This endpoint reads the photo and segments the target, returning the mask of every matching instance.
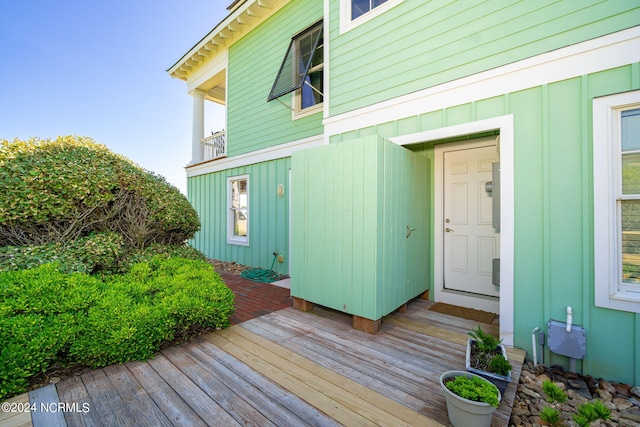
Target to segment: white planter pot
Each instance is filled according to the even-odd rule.
[[[448,415],[450,422],[456,427],[490,427],[493,415],[497,408],[494,407],[487,403],[472,401],[461,397],[450,391],[444,384],[445,380],[459,376],[472,377],[477,377],[485,381],[490,382],[481,376],[465,371],[447,371],[440,376],[440,384],[446,399]],[[501,401],[501,395],[498,389],[498,400]]]

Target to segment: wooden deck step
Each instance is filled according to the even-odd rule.
[[[323,367],[314,362],[239,326],[234,326],[218,333],[208,335],[207,339],[224,350],[303,399],[344,425],[360,425],[373,424],[383,426],[413,426],[417,425],[436,426],[440,424],[386,397]]]

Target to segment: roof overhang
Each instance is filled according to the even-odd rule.
[[[210,59],[223,52],[232,44],[241,38],[291,0],[246,0],[242,2],[234,2],[231,6],[231,13],[172,66],[167,71],[171,77],[187,81],[189,75]]]

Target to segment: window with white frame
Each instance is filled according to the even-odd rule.
[[[640,313],[640,91],[634,91],[594,99],[593,104],[594,214],[594,246],[595,298],[597,306]]]
[[[249,175],[243,175],[241,176],[232,177],[227,179],[228,187],[228,206],[227,229],[227,240],[229,244],[249,245]]]
[[[268,97],[268,101],[274,100],[294,91],[293,106],[294,113],[302,113],[314,112],[321,108],[323,99],[324,52],[323,47],[323,25],[321,21],[293,37]]]
[[[404,0],[341,0],[341,5],[340,24],[341,32],[345,32],[366,22],[385,12],[395,6],[401,3]]]

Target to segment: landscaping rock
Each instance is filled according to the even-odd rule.
[[[546,396],[542,389],[542,385],[545,380],[550,380],[566,391],[568,398],[567,402],[558,406],[567,426],[576,426],[572,418],[578,406],[595,399],[599,400],[612,411],[610,420],[595,422],[592,426],[612,427],[617,426],[640,427],[640,387],[608,381],[565,371],[559,367],[547,368],[539,364],[535,369],[531,363],[527,363],[523,368],[520,380],[518,385],[509,426],[514,427],[537,427],[545,425],[539,417],[540,409],[550,404],[546,402]]]

